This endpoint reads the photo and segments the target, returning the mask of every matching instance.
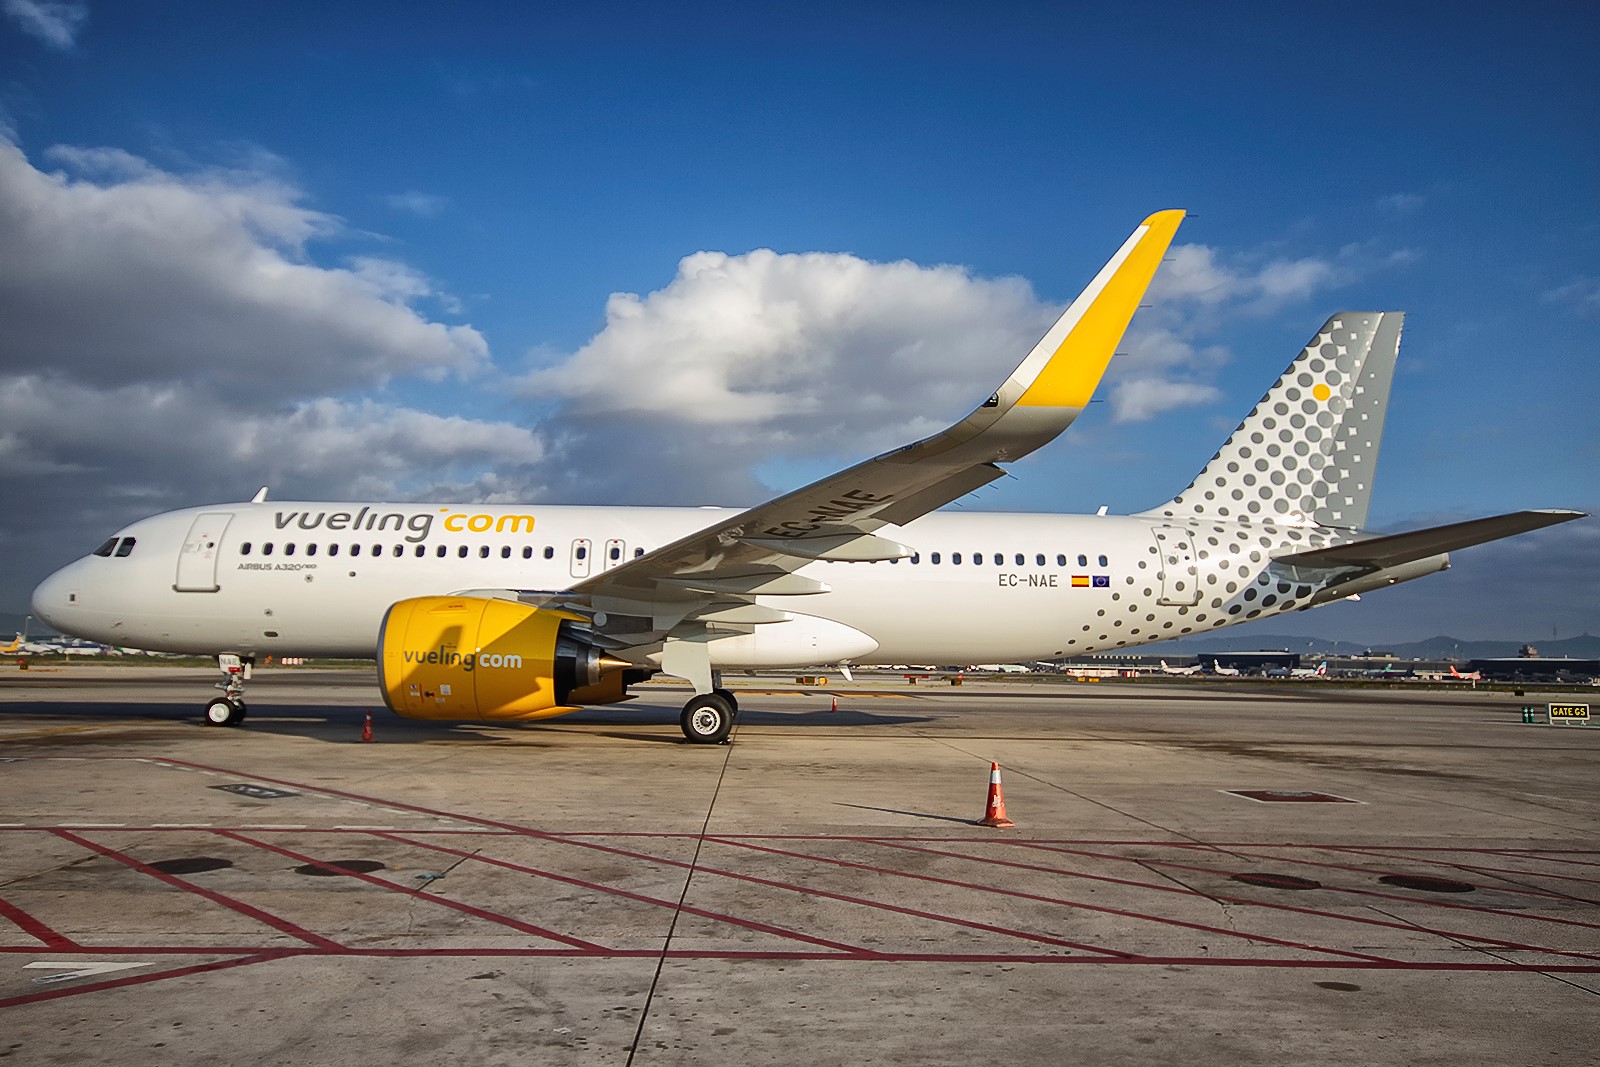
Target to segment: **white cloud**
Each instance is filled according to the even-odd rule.
[[[1410,214],[1421,208],[1426,202],[1426,198],[1421,195],[1401,192],[1381,197],[1378,201],[1378,206],[1384,210],[1400,215]]]
[[[0,301],[8,310],[5,335],[0,338],[0,368],[38,365],[107,382],[209,380],[219,388],[247,389],[266,401],[294,394],[311,378],[326,392],[379,384],[393,376],[468,374],[488,363],[487,343],[472,327],[428,321],[411,304],[436,293],[423,274],[377,257],[355,260],[349,268],[324,268],[307,261],[309,244],[345,234],[339,219],[301,205],[301,193],[279,178],[254,172],[214,170],[185,175],[164,172],[121,150],[59,147],[46,155],[66,169],[49,173],[35,169],[15,145],[0,143],[0,284]]]
[[[1154,379],[1141,379],[1121,383],[1113,388],[1110,399],[1113,416],[1119,422],[1143,421],[1165,411],[1180,407],[1213,403],[1222,396],[1218,389],[1210,385]]]
[[[943,414],[950,400],[971,395],[974,382],[985,381],[1012,355],[1020,356],[1048,324],[1051,313],[1020,279],[979,280],[961,268],[872,263],[846,254],[780,254],[764,249],[737,256],[706,251],[684,258],[672,283],[645,297],[623,292],[609,298],[604,329],[558,366],[532,372],[523,382],[529,393],[559,395],[576,414],[659,414],[688,424],[761,426],[766,432],[799,430],[895,436],[927,412]]]
[[[1566,304],[1581,316],[1587,317],[1600,315],[1600,279],[1584,277],[1566,285],[1546,291],[1543,295],[1545,301]]]
[[[392,209],[404,213],[425,217],[437,216],[450,206],[449,198],[413,190],[405,192],[386,196],[383,201]]]
[[[89,540],[141,514],[213,500],[243,499],[265,482],[279,495],[402,499],[424,490],[439,499],[468,499],[485,490],[537,489],[545,447],[538,432],[509,423],[435,415],[381,399],[386,382],[476,377],[491,368],[487,343],[473,327],[433,321],[415,306],[424,301],[452,302],[422,271],[387,257],[352,256],[333,266],[317,265],[314,253],[331,244],[372,240],[349,232],[337,217],[307,207],[275,156],[248,151],[241,166],[172,173],[117,148],[57,147],[44,154],[56,171],[37,169],[14,144],[0,141],[0,436],[0,499],[28,501],[0,517],[0,541],[6,548],[7,603],[21,603],[31,582]],[[485,486],[485,470],[497,472],[498,486]]]
[[[88,16],[87,5],[73,0],[3,0],[3,12],[26,32],[55,48],[65,50],[73,47],[77,35]]]

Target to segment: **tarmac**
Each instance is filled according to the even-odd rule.
[[[399,721],[382,708],[370,670],[260,669],[242,728],[202,726],[213,670],[71,664],[0,671],[0,1059],[9,1064],[985,1064],[1568,1064],[1600,1062],[1600,728],[1523,724],[1521,706],[1571,695],[1204,681],[1069,683],[1013,676],[952,687],[883,676],[800,687],[792,675],[727,679],[743,706],[731,745],[690,746],[677,728],[685,688],[648,684],[634,702],[524,726]],[[991,760],[1000,763],[1012,829],[981,828]]]

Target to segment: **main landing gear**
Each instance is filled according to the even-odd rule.
[[[685,704],[680,720],[682,731],[689,742],[697,744],[716,744],[726,742],[732,729],[738,710],[737,699],[731,691],[723,688],[717,688],[709,693],[697,694]]]
[[[249,678],[253,660],[233,654],[218,655],[218,666],[225,678],[214,686],[222,691],[222,695],[211,700],[204,709],[204,721],[207,726],[234,726],[242,723],[248,712],[242,698],[246,682]]]

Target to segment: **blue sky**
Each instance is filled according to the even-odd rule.
[[[1194,212],[1095,407],[1062,439],[966,506],[1018,510],[1138,510],[1179,490],[1328,314],[1349,307],[1409,312],[1372,517],[1384,529],[1523,508],[1600,506],[1594,330],[1600,319],[1600,153],[1594,126],[1600,21],[1585,4],[1459,5],[1449,19],[1390,5],[1129,4],[619,5],[109,3],[0,1],[0,361],[1,610],[22,610],[33,582],[125,521],[166,508],[248,497],[263,482],[278,496],[746,504],[954,420],[990,389],[1142,217],[1169,206]],[[1452,574],[1293,620],[1300,630],[1354,639],[1546,637],[1600,629],[1600,534],[1591,519],[1459,556]]]

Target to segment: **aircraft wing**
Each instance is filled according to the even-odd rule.
[[[570,594],[676,599],[685,594],[823,592],[784,576],[817,559],[867,561],[905,557],[911,550],[892,539],[892,528],[928,513],[1004,475],[998,464],[1019,459],[1051,440],[1072,423],[1088,403],[1185,214],[1177,210],[1157,213],[1144,221],[989,400],[959,422],[940,433],[866,461],[777,498],[573,586]]]
[[[815,560],[872,561],[907,557],[913,549],[894,539],[896,527],[930,512],[1004,475],[1000,464],[1020,459],[1062,433],[1086,407],[1185,214],[1173,209],[1149,216],[1134,232],[995,393],[968,416],[940,433],[862,462],[575,584],[561,593],[536,598],[546,606],[580,610],[596,618],[596,634],[615,648],[637,649],[664,636],[693,633],[693,624],[711,622],[734,629],[787,619],[783,612],[755,605],[753,597],[827,592],[824,583],[793,573]],[[710,671],[675,662],[670,639],[662,662],[669,673],[697,677]]]
[[[1444,553],[1584,517],[1585,513],[1563,510],[1531,510],[1462,522],[1416,531],[1378,537],[1276,557],[1276,562],[1304,568],[1334,568],[1357,567],[1380,569],[1398,566]]]

